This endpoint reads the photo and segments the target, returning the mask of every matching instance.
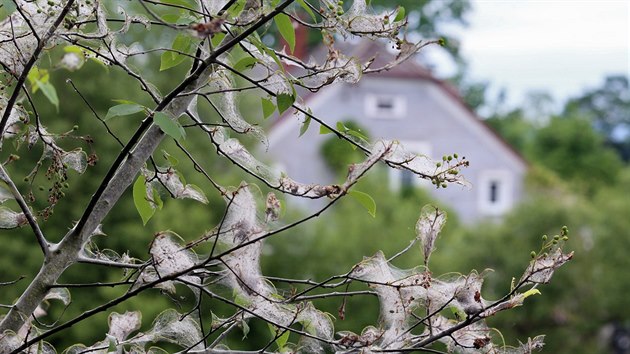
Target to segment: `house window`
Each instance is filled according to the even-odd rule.
[[[489,202],[493,204],[498,202],[499,200],[499,181],[495,180],[491,180],[489,186]]]
[[[379,112],[390,112],[394,110],[395,109],[394,98],[389,96],[379,96],[381,97],[377,97],[376,103],[376,107]]]
[[[485,170],[480,173],[478,181],[476,185],[478,189],[478,206],[481,213],[486,215],[495,216],[504,214],[512,207],[513,201],[512,193],[513,175],[509,170]]]
[[[407,112],[407,105],[406,98],[400,95],[378,94],[367,94],[365,97],[365,113],[369,118],[386,119],[399,119],[404,117]]]

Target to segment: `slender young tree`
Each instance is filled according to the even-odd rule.
[[[29,284],[17,299],[0,297],[4,311],[0,320],[0,353],[52,353],[66,348],[66,353],[163,353],[177,346],[182,353],[208,353],[245,352],[229,347],[228,337],[239,327],[246,335],[249,321],[267,323],[272,333],[252,352],[441,352],[528,353],[542,346],[542,337],[531,338],[516,348],[495,343],[484,319],[504,310],[518,306],[572,256],[560,247],[568,237],[566,228],[531,255],[532,259],[504,297],[491,301],[481,297],[483,272],[449,277],[433,277],[429,267],[430,256],[447,215],[432,206],[424,207],[416,225],[417,237],[399,253],[388,257],[380,252],[324,280],[265,278],[259,265],[264,241],[320,215],[346,195],[355,198],[373,214],[376,205],[370,196],[352,188],[376,164],[408,170],[442,188],[452,183],[466,183],[461,170],[469,163],[455,154],[438,162],[405,151],[396,141],[368,141],[350,129],[330,126],[313,114],[297,92],[315,91],[337,82],[358,82],[362,75],[389,69],[432,42],[411,43],[405,40],[405,9],[375,14],[363,0],[348,3],[326,0],[140,0],[136,2],[85,0],[18,0],[1,2],[5,17],[0,24],[0,63],[3,69],[0,128],[4,157],[0,167],[1,193],[0,226],[5,229],[29,228],[33,247],[38,247],[44,259],[37,274],[21,281],[18,274],[2,274],[0,288],[10,288],[25,280]],[[246,93],[261,103],[264,117],[282,113],[302,122],[302,133],[314,122],[324,131],[330,131],[365,154],[365,161],[349,166],[345,182],[332,185],[304,184],[266,166],[248,148],[252,139],[265,145],[265,130],[255,123],[259,110],[240,111],[237,100]],[[132,258],[125,249],[101,250],[98,236],[115,226],[105,218],[131,198],[139,215],[138,222],[145,224],[162,208],[165,198],[193,200],[202,208],[210,193],[223,199],[225,204],[219,223],[187,243],[170,230],[152,235],[147,259]],[[112,74],[125,73],[124,89],[135,88],[138,93],[117,102],[103,115],[79,84],[67,79],[74,96],[57,96],[59,81],[54,76],[90,74],[84,66],[89,60],[104,65]],[[380,320],[359,333],[335,332],[332,320],[313,305],[313,299],[373,295],[380,301]],[[395,61],[379,68],[343,54],[335,44],[350,36],[390,42],[399,50]],[[74,316],[61,315],[51,325],[41,322],[50,301],[60,301],[67,306],[77,289],[103,286],[119,289],[116,295]],[[68,185],[98,179],[77,220],[66,219],[66,234],[53,235],[46,221],[64,201],[83,200],[66,194]],[[49,340],[103,312],[109,313],[109,329],[97,343],[58,348]],[[113,309],[153,289],[157,289],[173,302],[156,317],[148,330],[141,332],[141,311],[117,312]],[[259,211],[252,182],[229,188],[218,182],[225,171],[208,169],[204,162],[211,150],[269,191]],[[317,213],[282,224],[278,221],[282,204],[275,193],[328,201]],[[294,57],[297,26],[321,33],[326,56],[319,61]],[[102,267],[104,273],[125,270],[122,280],[113,283],[107,275],[95,283],[64,283],[61,278],[72,269]],[[77,124],[70,109],[86,109],[102,131],[94,137],[79,134],[78,127],[61,133],[52,130],[61,123]],[[200,186],[187,183],[169,149],[179,150],[205,182]],[[419,266],[406,272],[395,268],[390,263],[404,252],[413,252],[419,244]],[[145,117],[135,127],[115,125],[114,118],[140,113]],[[286,45],[282,50],[266,45],[269,32],[282,37]],[[194,144],[206,144],[203,155],[187,147],[187,136],[203,137]],[[230,310],[219,316],[208,310],[204,302],[221,303]],[[177,300],[183,291],[196,299],[190,308],[182,308]],[[108,163],[102,176],[91,171],[97,160]],[[118,149],[99,151],[102,141],[116,142]],[[33,189],[35,180],[43,180],[50,187],[42,192]],[[142,232],[137,235],[110,235],[109,238],[151,238]],[[350,284],[365,284],[370,290],[348,291]],[[153,84],[164,72],[168,74],[168,84]],[[42,154],[36,160],[18,157],[36,152]],[[86,338],[71,338],[74,343],[85,343]]]

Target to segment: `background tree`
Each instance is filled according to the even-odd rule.
[[[15,266],[1,276],[3,316],[0,321],[0,353],[52,353],[69,345],[65,353],[108,352],[156,353],[180,350],[191,353],[218,353],[247,350],[289,352],[434,351],[438,348],[461,351],[530,352],[543,344],[539,336],[513,349],[492,341],[492,332],[484,319],[521,304],[573,256],[560,248],[568,238],[566,228],[531,254],[520,277],[498,300],[487,300],[480,294],[484,273],[473,272],[436,278],[429,268],[429,260],[447,215],[431,205],[421,209],[411,244],[394,254],[380,253],[316,280],[263,276],[260,264],[265,241],[313,219],[348,195],[375,216],[374,198],[353,188],[376,163],[410,171],[441,186],[465,182],[459,172],[469,161],[455,158],[430,169],[394,142],[355,140],[353,129],[328,126],[308,109],[296,92],[302,89],[314,91],[337,81],[357,82],[362,74],[383,70],[405,60],[429,43],[404,40],[406,20],[404,9],[375,14],[360,0],[347,7],[332,1],[201,1],[183,0],[106,3],[69,0],[63,3],[48,1],[2,2],[5,17],[0,24],[0,60],[3,70],[0,129],[3,151],[0,226],[7,230],[2,237],[21,235],[23,243],[12,245],[10,250],[40,267],[35,270]],[[247,149],[254,143],[266,144],[262,120],[277,113],[295,113],[305,131],[313,121],[364,153],[364,161],[349,166],[344,182],[325,186],[299,183],[265,165]],[[375,297],[381,314],[355,332],[335,332],[331,318],[313,305],[315,300],[355,297]],[[400,52],[395,62],[384,68],[373,68],[336,50],[334,42],[350,35],[392,41]],[[321,33],[329,55],[320,63],[305,63],[291,55],[296,40],[294,23]],[[320,211],[280,223],[281,203],[275,193],[328,201]],[[272,26],[288,45],[288,51],[273,50],[262,40]],[[111,92],[91,75],[97,68],[88,63],[93,61],[115,79]],[[415,268],[403,272],[391,264],[417,248]],[[239,98],[250,91],[262,109],[239,110]],[[91,321],[107,323],[108,329],[98,332],[68,332]],[[268,333],[244,342],[252,328],[267,327]],[[133,204],[135,221],[115,209],[129,210]],[[284,65],[299,66],[299,71],[288,73]],[[226,165],[233,165],[238,172],[224,174]],[[302,21],[295,11],[305,11],[310,17]],[[77,125],[87,116],[92,118],[91,124]],[[180,224],[189,234],[177,234]],[[342,309],[339,316],[353,316]],[[199,221],[198,230],[188,224]],[[207,157],[213,149],[218,157]],[[257,201],[265,203],[258,212]]]
[[[461,267],[437,254],[434,260],[434,268],[445,262],[453,267],[468,268],[486,265],[498,270],[488,276],[486,284],[491,292],[503,292],[503,282],[516,272],[518,259],[498,250],[507,245],[517,248],[532,247],[535,241],[523,236],[533,231],[551,236],[554,232],[552,225],[558,221],[572,225],[575,232],[576,260],[570,269],[541,296],[535,298],[536,307],[535,311],[513,311],[493,322],[498,328],[509,325],[510,329],[503,333],[518,336],[543,326],[547,335],[546,349],[555,353],[619,352],[613,349],[613,329],[629,328],[627,307],[620,305],[619,296],[626,291],[623,270],[627,262],[620,257],[629,239],[627,219],[628,207],[627,198],[629,167],[622,160],[622,151],[616,148],[609,134],[600,129],[592,109],[577,109],[580,97],[569,101],[545,122],[535,122],[525,108],[513,108],[506,111],[500,104],[487,122],[529,160],[531,167],[527,183],[527,199],[501,222],[482,226],[466,227],[443,236],[454,241],[450,245],[449,252],[466,252],[469,257],[457,258],[462,261]],[[598,99],[600,118],[617,115],[623,105],[623,79],[619,79],[617,95]],[[624,127],[622,121],[610,126]],[[608,92],[614,92],[610,84]]]
[[[614,75],[605,78],[604,84],[600,87],[586,91],[582,96],[576,97],[568,101],[564,110],[564,114],[569,115],[581,115],[588,119],[593,123],[595,128],[603,134],[609,144],[619,151],[623,159],[627,162],[630,157],[630,89],[627,76],[623,75]]]

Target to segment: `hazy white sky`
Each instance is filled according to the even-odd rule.
[[[470,27],[456,31],[462,42],[462,55],[470,62],[469,73],[475,79],[491,81],[493,90],[506,87],[511,103],[519,103],[526,92],[532,90],[545,90],[551,93],[557,101],[563,101],[568,97],[580,94],[585,88],[598,86],[607,74],[630,74],[630,0],[472,0],[473,10],[469,18]]]

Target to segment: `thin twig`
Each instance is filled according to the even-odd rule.
[[[0,180],[7,184],[11,193],[12,194],[27,220],[46,259],[50,254],[50,245],[39,226],[27,203],[24,199],[2,164],[0,164]]]
[[[100,265],[117,268],[132,269],[140,269],[145,265],[139,264],[132,264],[113,261],[109,260],[99,259],[90,258],[85,256],[80,256],[76,259],[78,263],[92,264],[96,265]]]

